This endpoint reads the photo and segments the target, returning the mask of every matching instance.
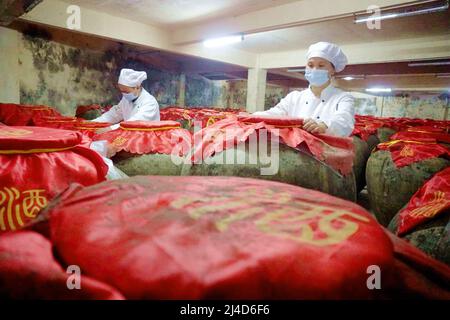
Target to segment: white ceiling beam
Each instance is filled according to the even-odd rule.
[[[171,44],[170,39],[170,31],[97,11],[80,6],[81,12],[81,28],[78,32],[130,44],[143,46],[193,56],[220,61],[250,68],[256,66],[257,55],[252,53],[242,51],[230,48],[213,50],[204,48],[202,44],[178,45]],[[33,10],[21,17],[21,20],[69,30],[67,29],[67,20],[70,15],[67,10],[70,4],[56,0],[45,0],[33,9]]]
[[[449,34],[445,35],[433,36],[409,39],[404,39],[388,41],[365,43],[361,43],[349,45],[342,45],[341,47],[348,57],[350,64],[359,64],[378,63],[408,61],[415,60],[430,59],[449,58],[450,48]],[[260,54],[258,58],[258,67],[270,69],[273,68],[286,68],[297,67],[306,65],[306,60],[307,48],[300,50],[288,51]]]
[[[196,24],[190,27],[184,27],[173,31],[172,38],[172,43],[179,44],[195,43],[210,38],[243,33],[245,34],[277,30],[309,23],[351,16],[355,13],[366,13],[369,6],[373,5],[377,5],[381,8],[400,6],[418,1],[404,0],[311,0],[302,0],[296,2],[269,8],[233,17],[220,19],[213,22]]]

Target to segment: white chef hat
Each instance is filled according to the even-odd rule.
[[[348,60],[346,56],[340,48],[336,45],[332,43],[324,42],[319,42],[310,46],[307,55],[307,59],[315,57],[319,57],[327,60],[333,64],[335,68],[336,72],[340,72],[344,70],[348,62]]]
[[[143,81],[147,79],[147,73],[142,71],[137,71],[130,69],[122,69],[120,73],[119,79],[118,82],[119,84],[131,87],[135,87],[140,86]]]

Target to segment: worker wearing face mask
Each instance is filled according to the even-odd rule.
[[[354,126],[354,117],[355,113],[354,102],[354,98],[348,93],[334,87],[331,83],[331,79],[335,73],[340,72],[344,69],[347,63],[347,58],[340,48],[335,44],[324,42],[320,42],[310,46],[307,55],[307,65],[305,73],[305,77],[310,84],[308,89],[301,91],[294,91],[290,93],[278,104],[274,107],[266,111],[253,113],[256,115],[269,116],[288,116],[306,119],[303,127],[307,132],[346,137],[352,133]]]
[[[110,110],[94,120],[96,122],[109,122],[118,125],[111,126],[110,129],[115,129],[119,127],[118,123],[124,121],[135,121],[139,120],[152,121],[159,121],[160,119],[159,105],[155,98],[142,87],[142,82],[148,78],[146,72],[131,70],[133,69],[122,69],[118,81],[118,87],[123,96],[118,105],[113,106]]]

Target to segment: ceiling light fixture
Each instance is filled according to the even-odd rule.
[[[445,1],[445,4],[435,7],[428,8],[424,9],[415,10],[399,12],[389,13],[383,14],[376,16],[375,15],[367,16],[355,19],[354,23],[364,23],[372,21],[378,21],[396,18],[406,17],[432,13],[438,12],[445,11],[449,8],[449,1]]]
[[[205,40],[203,43],[205,47],[210,48],[220,47],[224,46],[241,42],[244,40],[244,35],[237,35],[235,36],[229,36]]]
[[[392,92],[392,89],[390,88],[369,88],[365,90],[366,92],[375,93],[388,93]]]
[[[440,62],[427,62],[409,63],[408,66],[410,67],[414,67],[431,66],[437,66],[450,65],[450,61],[444,61]]]
[[[345,76],[338,76],[335,78],[345,80],[347,81],[356,80],[364,80],[365,78],[365,76],[363,75],[347,75]]]
[[[287,72],[294,73],[298,73],[305,72],[306,68],[296,68],[294,69],[288,69]]]

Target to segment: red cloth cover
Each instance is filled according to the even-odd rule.
[[[34,125],[41,117],[50,116],[56,117],[61,116],[59,112],[52,108],[47,106],[39,105],[34,106],[30,105],[8,104],[0,103],[0,121],[7,125],[14,126],[19,126]]]
[[[103,107],[99,105],[95,104],[91,105],[78,106],[76,110],[76,117],[80,117],[85,113],[92,110],[100,110],[103,114]]]
[[[315,191],[275,182],[229,177],[147,177],[108,182],[71,192],[71,196],[55,201],[50,212],[51,239],[64,263],[79,265],[86,273],[119,289],[127,298],[174,299],[239,298],[271,299],[284,298],[369,298],[378,293],[367,289],[367,266],[377,265],[387,274],[392,266],[392,244],[379,224],[358,205]]]
[[[417,140],[430,139],[434,139],[439,142],[450,144],[450,134],[442,129],[430,127],[413,127],[397,133],[391,136],[391,140]]]
[[[450,167],[436,174],[421,187],[413,196],[406,207],[399,214],[400,218],[398,226],[397,234],[402,235],[407,233],[419,225],[434,218],[450,209]]]
[[[355,118],[355,126],[353,134],[358,136],[364,140],[367,141],[370,135],[376,134],[378,128],[383,127],[391,128],[397,131],[424,129],[428,131],[433,130],[443,131],[448,133],[450,128],[450,121],[443,121],[427,119],[396,118],[391,117],[387,118],[370,116],[356,115]]]
[[[124,151],[134,154],[150,154],[155,153],[185,155],[190,151],[192,145],[192,141],[191,133],[187,130],[180,127],[180,123],[173,121],[133,121],[129,122],[122,122],[119,129],[103,133],[95,136],[93,140],[106,140],[115,147],[117,152]]]
[[[380,150],[389,150],[396,167],[400,168],[416,162],[438,157],[449,157],[450,153],[449,149],[437,143],[435,139],[429,139],[421,138],[423,139],[409,140],[394,140],[380,144],[376,147]]]
[[[68,264],[78,264],[87,274],[119,289],[127,298],[175,299],[359,299],[415,295],[426,297],[449,298],[450,268],[422,254],[415,248],[383,230],[370,214],[357,205],[319,192],[280,183],[233,177],[147,177],[108,182],[87,188],[72,188],[69,195],[56,200],[49,213],[51,237],[59,256]],[[381,290],[369,290],[367,286],[368,267],[376,265],[381,269]],[[437,275],[440,280],[434,284]]]
[[[33,127],[1,127],[0,132],[0,232],[19,229],[37,216],[41,209],[45,207],[51,199],[68,187],[70,183],[79,183],[86,186],[104,181],[108,168],[100,156],[94,151],[79,145],[83,136],[77,132],[49,128]]]
[[[288,117],[271,117],[257,116],[250,115],[246,116],[238,116],[238,121],[248,124],[264,122],[266,124],[274,126],[278,128],[290,128],[294,127],[301,128],[304,122],[303,119]]]
[[[293,148],[299,148],[303,143],[314,156],[323,161],[342,174],[346,175],[352,172],[354,153],[354,146],[351,138],[345,138],[322,135],[313,135],[297,127],[301,120],[275,118],[272,121],[265,117],[263,122],[257,122],[250,124],[241,121],[235,116],[218,122],[213,125],[198,131],[194,136],[195,149],[192,159],[193,163],[198,163],[214,154],[245,141],[253,134],[259,130],[264,129],[269,133],[279,137],[281,142]],[[276,123],[276,125],[270,125],[266,122]],[[242,120],[252,119],[243,117]],[[286,124],[289,128],[283,128]]]
[[[71,282],[70,277],[73,273],[66,273],[52,255],[52,246],[49,240],[37,233],[28,231],[21,231],[12,233],[2,234],[0,238],[0,298],[7,299],[56,299],[60,300],[65,299],[112,299],[116,300],[123,299],[123,296],[115,289],[108,285],[83,275],[83,270],[81,270],[80,284],[82,289],[68,290],[67,281]]]

